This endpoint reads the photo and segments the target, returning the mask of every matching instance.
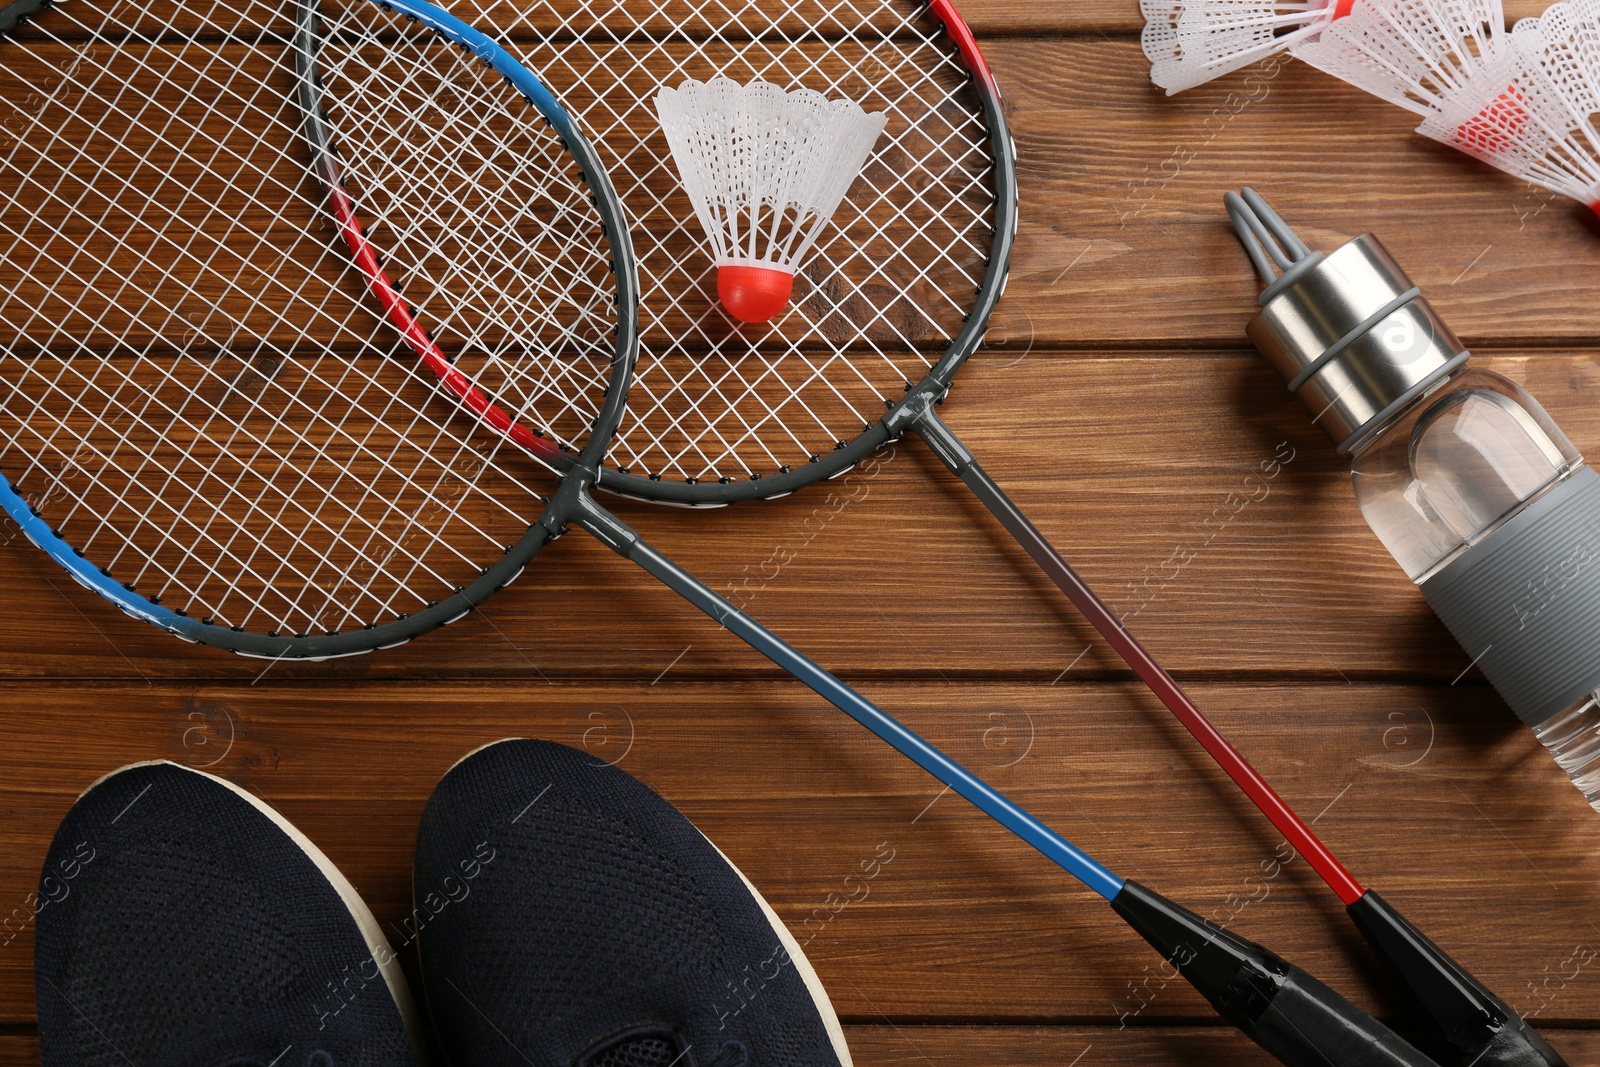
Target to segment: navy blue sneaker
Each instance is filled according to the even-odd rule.
[[[751,884],[681,813],[635,778],[580,751],[549,742],[509,739],[478,750],[461,760],[436,787],[423,813],[415,862],[413,923],[427,1001],[440,1044],[457,1067],[849,1067],[850,1059],[836,1015],[800,947]]]
[[[269,806],[220,778],[164,761],[127,766],[100,780],[79,798],[58,829],[42,874],[34,960],[42,1067],[412,1067],[418,1062],[416,1020],[398,965],[371,913],[326,856]]]

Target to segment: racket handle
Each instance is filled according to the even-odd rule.
[[[1438,1067],[1381,1023],[1309,975],[1260,946],[1201,917],[1130,880],[1111,902],[1111,907],[1170,962],[1210,1002],[1219,1014],[1288,1067]]]
[[[1436,1032],[1446,1063],[1482,1067],[1567,1067],[1566,1061],[1504,1001],[1490,991],[1374,892],[1369,889],[1346,910],[1376,953],[1397,972]]]

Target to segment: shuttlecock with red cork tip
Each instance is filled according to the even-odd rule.
[[[1507,34],[1499,0],[1433,0],[1419,8],[1414,0],[1353,0],[1352,15],[1332,22],[1316,39],[1290,49],[1293,55],[1421,116],[1417,131],[1523,179],[1600,211],[1600,0],[1561,0],[1537,17],[1523,19]]]
[[[1500,63],[1480,77],[1474,89],[1451,95],[1437,115],[1428,117],[1418,130],[1525,180],[1574,199],[1600,214],[1600,5],[1600,0],[1565,0],[1549,6],[1542,15],[1519,20],[1511,34],[1508,51]]]
[[[785,90],[759,79],[742,86],[724,77],[703,83],[689,79],[676,89],[663,87],[656,98],[657,112],[683,185],[710,244],[716,266],[718,296],[727,312],[742,323],[763,323],[777,316],[789,303],[794,276],[862,168],[886,123],[883,113],[868,114],[852,100],[831,100],[810,89]]]

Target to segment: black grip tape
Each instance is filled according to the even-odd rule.
[[[1266,949],[1188,911],[1130,880],[1111,902],[1112,908],[1168,960],[1213,1006],[1221,1016],[1288,1067],[1438,1067],[1376,1019]]]
[[[1291,967],[1279,984],[1277,993],[1259,1020],[1246,1033],[1285,1064],[1327,1067],[1374,1067],[1400,1064],[1433,1066],[1435,1062],[1424,1056],[1392,1031],[1299,968]]]
[[[1399,975],[1433,1029],[1442,1062],[1467,1067],[1568,1067],[1565,1060],[1509,1006],[1412,925],[1376,893],[1369,890],[1346,910],[1373,948]]]

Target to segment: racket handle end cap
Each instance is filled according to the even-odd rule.
[[[1231,1023],[1288,1067],[1438,1067],[1383,1024],[1310,976],[1259,945],[1201,917],[1130,880],[1110,903],[1113,909],[1142,936]]]

